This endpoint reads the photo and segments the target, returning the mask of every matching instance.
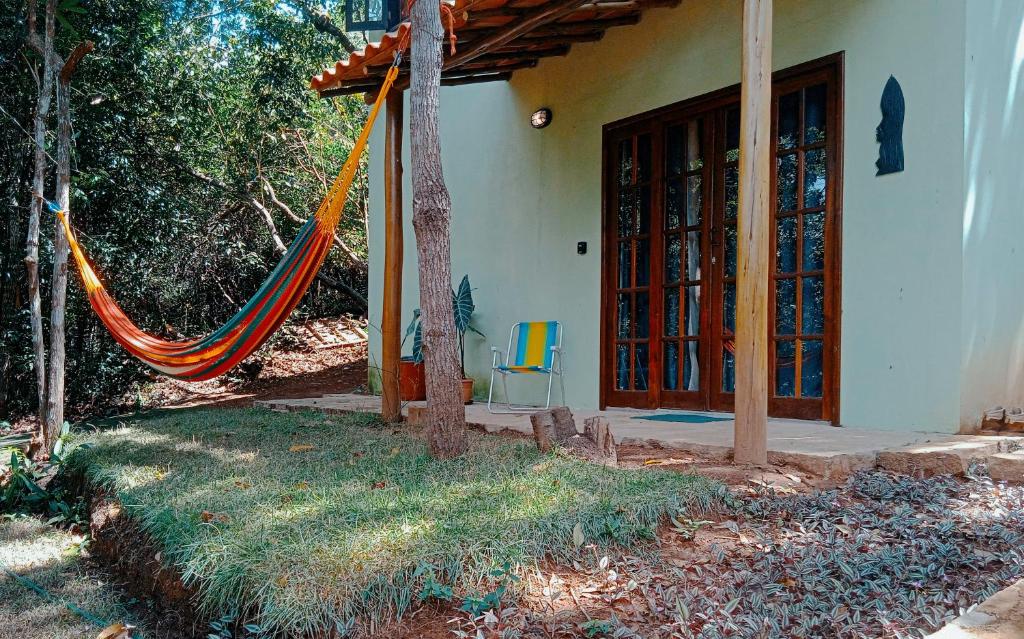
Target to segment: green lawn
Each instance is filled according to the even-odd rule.
[[[213,615],[237,609],[264,627],[292,635],[354,622],[375,625],[399,617],[415,604],[427,578],[453,589],[457,598],[494,587],[490,571],[507,563],[522,574],[547,557],[563,561],[594,554],[577,548],[581,531],[584,545],[635,544],[651,540],[661,518],[684,509],[694,515],[715,502],[723,488],[707,479],[653,470],[612,470],[557,455],[540,455],[530,441],[472,433],[470,453],[456,461],[440,462],[429,458],[425,443],[414,430],[381,426],[368,416],[328,417],[311,413],[276,413],[252,410],[196,410],[155,413],[112,424],[79,440],[91,446],[76,452],[72,462],[93,480],[114,490],[125,508],[163,548],[164,561],[175,563],[199,591],[203,610]]]
[[[125,597],[110,581],[108,576],[90,566],[80,555],[80,539],[67,532],[46,525],[34,518],[20,518],[15,520],[0,520],[0,565],[31,581],[50,595],[49,600],[5,572],[0,570],[0,637],[17,637],[21,639],[78,639],[98,636],[102,627],[71,611],[66,605],[70,603],[99,622],[109,623],[126,621],[138,627],[139,621],[125,607]],[[143,635],[149,637],[149,629],[142,624]]]

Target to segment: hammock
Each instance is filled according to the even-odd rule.
[[[399,71],[398,58],[387,74],[363,129],[350,154],[317,211],[303,226],[278,265],[263,283],[253,298],[224,325],[204,338],[186,341],[167,341],[144,331],[131,321],[104,287],[87,260],[63,210],[53,202],[47,202],[48,208],[59,217],[92,308],[117,342],[131,354],[158,372],[179,379],[196,381],[209,379],[225,373],[258,349],[283,323],[304,295],[329,252],[357,166],[382,103]]]

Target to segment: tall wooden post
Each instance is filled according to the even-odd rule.
[[[399,366],[401,346],[401,318],[403,255],[402,170],[402,147],[404,102],[402,91],[392,90],[386,98],[386,121],[384,171],[385,193],[385,246],[382,319],[381,323],[382,339],[381,379],[382,385],[382,418],[387,422],[398,422],[402,419],[399,389]]]
[[[771,90],[772,0],[744,0],[741,85],[741,114],[739,178],[738,254],[739,264],[737,278],[735,410],[735,463],[767,464],[768,337],[770,197],[771,141]]]

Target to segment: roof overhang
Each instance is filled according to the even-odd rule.
[[[600,41],[607,29],[639,23],[644,11],[650,8],[677,6],[681,0],[456,0],[453,11],[456,18],[457,50],[453,55],[445,45],[442,84],[449,85],[509,80],[514,72],[536,66],[541,58],[567,55],[574,43]],[[323,97],[376,91],[380,86],[397,50],[410,27],[407,20],[375,42],[311,79],[311,87]],[[395,87],[408,87],[409,64],[407,55]]]

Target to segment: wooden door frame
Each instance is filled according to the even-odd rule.
[[[774,111],[778,93],[776,85],[817,73],[824,73],[836,95],[828,102],[828,124],[833,152],[827,154],[827,189],[831,196],[826,205],[826,272],[831,281],[826,290],[830,298],[824,302],[825,329],[831,340],[831,356],[823,371],[822,415],[801,418],[826,420],[839,426],[840,404],[842,264],[842,231],[844,87],[844,52],[838,52],[773,73],[773,133],[775,124]],[[601,208],[601,282],[599,364],[599,407],[607,408],[614,367],[609,324],[613,270],[608,257],[609,242],[608,209],[613,200],[611,172],[614,165],[612,139],[622,137],[626,130],[646,124],[647,132],[663,131],[666,123],[713,112],[739,100],[740,84],[731,86],[608,123],[602,127]],[[661,331],[652,331],[649,340],[649,386],[655,380],[655,391],[647,393],[647,401],[637,403],[637,407],[656,408],[661,384],[661,352]],[[661,231],[654,233],[652,214],[651,269],[663,268],[662,256],[654,250],[661,247]],[[651,318],[662,311],[662,291],[659,285],[656,297],[651,285]],[[663,167],[654,165],[652,177],[660,185]],[[652,188],[652,211],[664,195]],[[705,118],[706,126],[719,127],[718,118]],[[716,144],[709,152],[715,157],[719,151]],[[661,141],[652,139],[652,151]],[[717,316],[718,311],[712,311],[709,323]],[[770,318],[774,315],[773,303],[769,308]],[[708,357],[712,357],[711,348],[705,348]],[[721,205],[715,200],[710,210]],[[712,185],[713,193],[719,192],[717,185]],[[712,309],[721,300],[711,301]],[[714,341],[710,331],[707,340]],[[713,180],[718,180],[712,169]]]

